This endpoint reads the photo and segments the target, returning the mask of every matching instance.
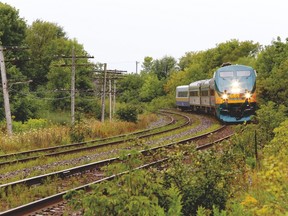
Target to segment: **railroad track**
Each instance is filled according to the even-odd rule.
[[[135,138],[130,138],[128,139],[126,138],[122,140],[113,141],[102,143],[99,144],[86,147],[82,147],[75,149],[49,154],[43,155],[36,157],[31,157],[18,160],[17,159],[18,164],[20,162],[25,162],[31,160],[35,160],[39,158],[44,160],[44,157],[68,154],[71,154],[75,152],[85,151],[98,149],[101,148],[107,147],[127,142],[134,139]],[[158,131],[150,130],[146,130],[144,131],[149,133],[145,133],[144,134],[142,130],[141,133],[133,133],[136,134],[140,134],[137,138],[137,139],[141,139],[152,136],[158,135],[167,132],[173,131],[188,125],[191,123],[191,119],[187,116],[183,114],[174,113],[174,112],[167,111],[170,115],[170,119],[171,121],[166,125],[170,125],[176,121],[175,117],[171,116],[171,114],[175,115],[176,114],[181,116],[181,118],[186,119],[180,125],[176,125],[167,129]],[[33,185],[41,183],[42,182],[38,179],[42,179],[48,178],[46,174],[42,175],[39,175],[42,177],[36,178],[39,180],[35,180],[35,178],[36,177],[26,178],[26,180],[19,180],[12,184],[10,183],[3,184],[3,179],[2,182],[2,186],[7,185],[7,186],[18,185],[18,183],[20,183],[27,182],[24,184],[29,185]],[[54,174],[53,175],[49,175],[49,177],[58,176],[64,176],[73,173],[78,173],[77,169],[74,169],[77,171],[70,171],[69,173],[69,169],[65,170],[62,174],[58,172],[53,172]],[[17,162],[11,161],[13,162],[9,161],[4,164],[12,164]],[[28,182],[27,179],[31,179]],[[0,187],[0,189],[3,188],[5,187]],[[113,150],[115,151],[115,147]]]
[[[118,157],[101,161],[69,169],[64,170],[57,172],[45,175],[22,180],[17,182],[10,183],[0,186],[0,190],[8,191],[8,188],[13,188],[20,184],[29,186],[41,184],[43,182],[48,178],[52,178],[54,176],[58,176],[58,178],[65,178],[68,176],[74,175],[78,173],[84,173],[88,170],[96,170],[98,173],[102,166],[119,161]],[[67,191],[64,191],[57,194],[34,202],[30,204],[25,205],[0,213],[0,215],[22,215],[26,212],[31,212],[32,209],[38,208],[44,206],[50,205],[53,203],[61,201],[62,197]],[[199,140],[207,139],[207,137],[211,137],[208,139],[211,140],[212,134],[223,134],[223,130],[227,130],[227,127],[221,127],[221,128],[205,134],[198,136],[181,140],[164,145],[140,151],[143,155],[147,155],[162,149],[171,148],[176,145],[187,143],[192,141],[196,143],[198,139]],[[104,177],[100,175],[98,179],[92,182],[76,188],[77,190],[82,189],[88,190],[92,184],[98,183],[102,181],[113,179],[116,175],[108,177]],[[229,138],[231,135],[230,133],[228,136],[226,132],[226,136],[220,138],[209,143],[199,144],[198,145],[197,149],[201,149],[206,148],[212,145],[216,142]],[[164,158],[158,161],[151,162],[143,166],[142,168],[154,165],[167,160],[167,158]],[[82,178],[86,174],[81,174]]]
[[[81,151],[95,150],[101,148],[120,144],[132,140],[136,137],[139,139],[141,139],[163,133],[178,129],[187,125],[191,123],[190,118],[183,114],[177,114],[181,116],[186,119],[182,124],[166,129],[164,128],[170,125],[175,125],[176,121],[172,114],[176,114],[170,111],[163,111],[159,114],[165,115],[171,119],[167,124],[151,129],[144,130],[132,133],[111,137],[83,142],[46,148],[45,148],[10,154],[0,156],[0,167],[3,166],[8,165],[30,161],[45,157],[53,157],[70,154],[77,153]],[[38,155],[32,155],[36,153]]]

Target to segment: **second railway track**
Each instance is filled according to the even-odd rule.
[[[134,137],[143,138],[154,135],[167,132],[168,131],[175,130],[186,125],[190,123],[190,119],[183,114],[182,113],[182,117],[186,118],[185,122],[184,122],[179,125],[176,124],[177,120],[173,117],[171,112],[168,111],[159,113],[166,116],[170,119],[168,123],[164,125],[155,128],[139,131],[133,133],[127,134],[111,137],[100,139],[87,141],[83,142],[64,145],[33,150],[22,152],[3,155],[0,156],[0,166],[8,165],[17,163],[30,161],[35,160],[41,157],[49,157],[70,154],[81,151],[84,151],[108,146],[115,145],[134,139]],[[167,127],[174,124],[175,126],[168,128]]]
[[[92,179],[89,177],[90,181],[98,181],[99,179],[104,177],[102,173],[99,173],[100,168],[105,165],[111,163],[116,162],[120,159],[118,157],[112,158],[105,160],[96,162],[81,166],[52,173],[21,180],[14,182],[7,183],[0,186],[0,191],[7,193],[13,188],[17,188],[17,185],[22,185],[19,187],[39,187],[31,185],[38,185],[44,183],[42,182],[47,182],[47,179],[66,179],[66,177],[76,175],[81,175],[85,180],[85,171],[87,174],[87,169],[91,175],[91,170],[95,170],[99,174],[92,174],[95,178]],[[170,147],[177,144],[191,142],[191,138],[188,138],[160,146],[153,147],[147,150],[143,150],[140,152],[144,155],[160,149]],[[211,141],[211,131],[203,135],[194,137],[192,140],[198,140],[208,136]],[[219,130],[225,130],[226,126],[216,130],[219,132]],[[6,213],[2,215],[10,215]],[[66,190],[63,187],[62,190]],[[215,129],[215,133],[217,133],[216,131]],[[84,184],[86,183],[88,182],[84,182]],[[197,147],[200,148],[202,147]],[[64,192],[59,192],[62,193]],[[39,201],[34,201],[37,202]]]

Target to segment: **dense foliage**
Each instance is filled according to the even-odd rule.
[[[88,56],[82,45],[76,41],[68,38],[63,28],[56,24],[40,20],[34,21],[31,26],[27,25],[16,9],[6,4],[0,3],[0,13],[3,21],[0,25],[0,43],[4,46],[18,45],[28,47],[29,50],[5,51],[5,58],[9,59],[17,57],[17,61],[7,63],[7,73],[10,85],[10,95],[12,114],[16,120],[24,122],[29,119],[44,116],[42,110],[62,111],[70,110],[70,100],[72,51],[77,56]],[[287,67],[288,44],[277,38],[271,45],[264,47],[252,41],[245,41],[241,42],[235,39],[218,44],[213,48],[204,51],[188,52],[177,61],[174,57],[168,56],[158,59],[148,56],[144,58],[140,74],[129,74],[119,81],[117,89],[118,95],[117,101],[121,103],[130,103],[138,105],[142,103],[163,104],[159,99],[166,101],[173,97],[175,93],[175,86],[188,84],[193,81],[212,77],[215,70],[224,62],[249,65],[255,68],[259,74],[257,83],[260,101],[266,102],[271,101],[277,104],[288,105],[286,84],[287,80]],[[76,67],[76,110],[99,117],[95,112],[99,111],[100,97],[95,101],[95,95],[99,95],[99,89],[95,88],[93,74],[89,71],[100,68],[87,65]],[[0,101],[0,119],[4,119],[3,100],[1,96]],[[81,65],[89,63],[87,59],[77,59],[76,63]],[[12,84],[18,82],[23,84]],[[152,101],[157,99],[157,103]]]
[[[230,143],[226,143],[220,151],[211,151],[199,153],[189,149],[190,161],[183,163],[182,153],[171,160],[171,167],[161,173],[138,171],[132,172],[127,176],[121,176],[114,182],[97,186],[91,197],[84,198],[82,203],[74,199],[76,207],[79,203],[87,215],[103,214],[112,215],[129,212],[134,215],[207,215],[286,215],[288,210],[287,157],[287,149],[288,65],[288,38],[284,41],[279,37],[266,46],[250,41],[239,41],[235,39],[218,44],[213,48],[203,51],[189,51],[178,60],[171,56],[165,56],[159,60],[149,56],[145,57],[140,74],[129,74],[122,77],[117,83],[117,117],[125,121],[137,122],[138,114],[145,110],[154,111],[160,108],[174,106],[175,86],[188,84],[199,79],[211,78],[214,72],[224,62],[248,65],[257,70],[257,86],[259,109],[254,119],[256,124],[242,125]],[[8,48],[4,52],[6,63],[11,108],[14,128],[16,132],[29,129],[33,124],[40,128],[52,123],[47,118],[67,125],[67,111],[69,112],[71,104],[71,73],[72,53],[76,56],[89,56],[77,39],[70,40],[62,27],[55,23],[38,20],[29,25],[20,17],[18,10],[6,4],[0,3],[0,45]],[[101,87],[91,71],[104,69],[102,63],[92,67],[86,58],[76,58],[76,77],[76,118],[80,123],[83,116],[100,118],[101,107],[100,103]],[[82,124],[76,124],[57,137],[50,132],[56,143],[64,136],[70,135],[70,140],[81,141],[91,135],[91,131]],[[0,90],[0,121],[1,133],[5,134],[3,94]],[[37,133],[36,138],[43,141],[42,135]],[[27,49],[8,49],[14,46]],[[15,143],[15,151],[20,147]],[[102,213],[96,206],[101,206]],[[10,144],[4,145],[11,148]]]
[[[131,171],[126,175],[119,175],[115,180],[95,185],[93,189],[93,193],[89,196],[85,195],[82,191],[78,192],[73,191],[65,196],[71,203],[74,209],[79,209],[83,211],[84,215],[154,215],[156,216],[161,215],[168,215],[172,216],[181,214],[181,196],[178,189],[174,186],[166,187],[160,182],[164,181],[156,175],[153,175],[153,171],[149,173],[144,170],[133,170],[136,166],[142,164],[138,157],[138,153],[134,152],[131,152],[131,156],[127,157],[126,153],[121,156],[123,162],[116,165],[111,165],[106,172],[110,173],[129,170]]]
[[[123,121],[133,122],[135,123],[137,122],[137,118],[138,112],[136,106],[130,105],[123,105],[117,110],[116,114],[117,114],[119,119]]]

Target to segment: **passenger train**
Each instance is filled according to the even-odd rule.
[[[232,123],[250,121],[251,115],[255,114],[256,107],[257,103],[256,98],[256,71],[251,67],[243,65],[239,65],[223,64],[214,74],[213,78],[199,81],[193,82],[188,85],[183,85],[176,88],[176,106],[182,110],[203,111],[207,113],[213,113],[221,121],[227,123]]]

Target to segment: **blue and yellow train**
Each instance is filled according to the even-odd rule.
[[[203,111],[207,113],[213,113],[220,120],[224,122],[230,123],[250,121],[250,117],[255,113],[257,103],[256,96],[256,72],[252,67],[241,65],[233,65],[229,64],[221,67],[215,72],[212,79],[202,80],[190,83],[189,85],[183,85],[176,88],[176,106],[182,110]]]

